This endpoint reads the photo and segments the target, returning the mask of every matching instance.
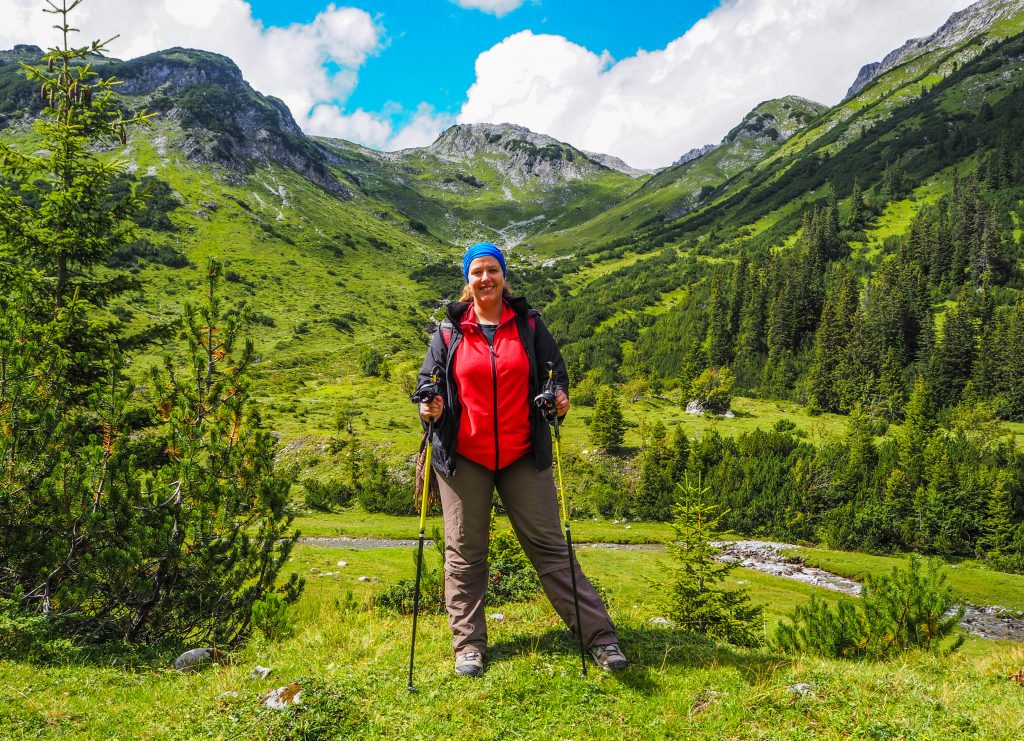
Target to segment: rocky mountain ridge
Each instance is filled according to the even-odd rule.
[[[507,123],[499,124],[457,124],[446,130],[423,151],[450,160],[463,161],[480,156],[501,173],[516,182],[528,177],[536,178],[543,185],[552,185],[560,181],[584,179],[611,168],[595,160],[577,148],[546,135],[533,132],[522,126]]]
[[[843,99],[849,100],[868,84],[871,80],[921,54],[932,50],[953,47],[976,35],[980,44],[971,46],[964,50],[962,62],[974,57],[997,39],[984,33],[999,20],[1024,10],[1024,2],[1020,0],[980,0],[963,10],[953,13],[941,27],[928,36],[908,40],[903,45],[887,54],[882,60],[864,65]]]

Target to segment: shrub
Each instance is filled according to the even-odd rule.
[[[398,479],[389,469],[386,462],[371,451],[366,451],[363,455],[360,479],[356,496],[358,501],[367,512],[395,515],[416,515],[411,488]]]
[[[253,602],[251,615],[253,626],[262,633],[269,642],[278,642],[294,635],[295,629],[295,624],[289,612],[289,603],[275,592],[267,592],[263,598]]]
[[[380,351],[375,348],[366,348],[359,352],[358,361],[359,367],[364,376],[371,377],[380,376],[384,361],[384,357]]]
[[[343,482],[336,479],[323,480],[311,479],[301,481],[306,493],[304,500],[307,507],[317,510],[326,512],[345,507],[351,503],[353,496],[352,489]]]
[[[953,635],[964,612],[963,606],[947,614],[954,603],[951,588],[945,585],[946,574],[937,560],[924,560],[911,554],[904,569],[894,567],[891,574],[868,578],[860,600],[841,599],[834,610],[813,595],[808,604],[796,607],[788,622],[779,623],[773,639],[778,648],[794,653],[813,653],[829,657],[885,660],[909,650],[919,648],[948,654],[958,649],[964,641],[964,634]]]
[[[486,604],[495,605],[511,602],[527,601],[539,592],[541,587],[537,574],[513,532],[509,531],[492,532],[489,550],[489,578],[485,600]]]
[[[424,553],[420,584],[421,592],[419,606],[421,612],[443,613],[445,609],[444,596],[444,541],[439,528],[434,526],[431,533],[434,549],[440,558],[441,567],[433,568],[429,565],[428,551]],[[374,602],[377,606],[404,614],[412,614],[414,606],[415,578],[408,578],[400,580],[376,597]],[[412,551],[413,569],[417,567],[418,547]]]
[[[730,409],[735,377],[727,365],[719,369],[708,368],[691,383],[688,396],[689,400],[696,401],[706,411],[721,415]]]

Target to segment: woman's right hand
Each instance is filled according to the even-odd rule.
[[[435,396],[431,402],[427,403],[423,402],[419,403],[419,413],[424,422],[429,422],[433,419],[435,421],[439,420],[443,412],[444,406],[443,398],[440,396]]]

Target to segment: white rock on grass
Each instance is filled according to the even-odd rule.
[[[672,622],[665,618],[661,617],[650,618],[648,622],[653,624],[664,625],[668,625]]]
[[[257,678],[265,678],[271,673],[272,669],[267,667],[263,667],[258,665],[251,671],[251,676]]]
[[[344,567],[348,565],[347,561],[342,560],[338,561],[336,565],[339,567]]]
[[[221,651],[215,648],[204,647],[189,650],[183,653],[176,658],[174,662],[174,669],[181,671],[185,671],[196,670],[207,664],[219,659],[222,655]]]
[[[502,621],[505,619],[505,615],[501,613],[495,613],[490,616],[490,618],[497,621]]]
[[[292,682],[287,685],[271,691],[263,698],[262,705],[276,709],[282,709],[293,704],[301,704],[301,686],[296,682]]]

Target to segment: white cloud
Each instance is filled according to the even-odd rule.
[[[381,30],[366,11],[329,4],[312,22],[284,27],[266,27],[252,16],[250,3],[240,0],[92,0],[76,9],[70,18],[81,31],[72,42],[80,43],[109,34],[112,29],[122,34],[108,46],[111,54],[127,59],[174,46],[197,48],[221,53],[233,59],[256,89],[282,98],[300,120],[317,102],[346,97],[356,83],[355,72],[368,55],[379,49]],[[0,47],[26,41],[46,47],[58,42],[52,27],[54,16],[42,13],[38,3],[21,0],[0,0],[0,17],[11,20],[0,29]],[[340,69],[333,74],[323,67],[324,62],[334,62]]]
[[[455,122],[453,115],[437,113],[430,105],[421,104],[407,124],[397,130],[393,127],[389,114],[400,111],[397,107],[378,113],[358,109],[350,114],[345,114],[335,105],[318,105],[313,111],[304,129],[309,134],[356,141],[367,146],[389,151],[414,147],[426,146],[435,140],[440,132]]]
[[[131,58],[174,46],[204,49],[226,55],[237,63],[247,81],[257,90],[283,99],[299,124],[306,130],[343,129],[369,143],[386,142],[391,133],[389,124],[382,134],[382,121],[361,110],[345,117],[339,107],[356,86],[359,66],[381,47],[382,30],[365,10],[330,4],[309,23],[267,28],[253,16],[249,3],[242,0],[91,0],[83,4],[69,17],[81,32],[71,41],[80,45],[109,34],[112,28],[122,35],[109,44],[109,54],[123,58]],[[16,43],[35,43],[45,48],[58,44],[53,15],[43,13],[35,0],[0,0],[0,17],[6,21],[0,28],[0,48],[9,48]],[[332,62],[332,72],[323,66]]]
[[[525,0],[451,0],[461,7],[468,9],[476,9],[484,12],[493,14],[500,17],[516,9],[522,5]]]
[[[794,94],[831,105],[840,100],[863,64],[878,60],[909,38],[926,35],[937,29],[953,12],[966,6],[969,0],[775,0],[729,0],[660,51],[642,51],[616,63],[562,37],[522,32],[512,35],[477,57],[476,80],[457,119],[462,123],[513,122],[588,150],[616,155],[635,167],[665,166],[692,147],[718,142],[746,113],[763,100]]]

